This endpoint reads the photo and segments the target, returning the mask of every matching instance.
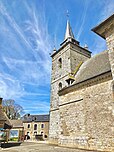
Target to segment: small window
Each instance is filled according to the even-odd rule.
[[[114,93],[114,82],[113,81],[111,85],[111,89]]]
[[[63,89],[62,88],[62,83],[60,81],[59,86],[59,90]]]
[[[37,130],[37,124],[34,125],[34,130]]]
[[[54,69],[54,65],[52,63],[52,71]]]
[[[28,124],[28,128],[30,128],[30,124]]]
[[[41,135],[43,135],[43,132],[41,132]]]
[[[29,132],[27,132],[27,135],[29,135]]]
[[[112,86],[112,90],[114,93],[114,83]]]
[[[35,130],[34,135],[37,135],[37,132]]]
[[[43,136],[46,138],[47,138],[47,135]]]
[[[59,58],[58,62],[59,60],[59,68],[62,68],[62,58]]]
[[[44,124],[41,124],[41,128],[44,128]]]

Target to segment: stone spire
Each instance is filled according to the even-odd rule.
[[[68,42],[70,42],[74,44],[79,45],[79,42],[76,40],[72,31],[72,28],[71,28],[69,19],[67,19],[67,22],[65,35],[64,40],[60,45],[61,46],[62,46]],[[67,13],[67,17],[69,17],[68,11]]]
[[[71,38],[75,39],[71,28],[69,20],[67,20],[67,23],[65,36],[64,40],[69,39],[67,38]]]

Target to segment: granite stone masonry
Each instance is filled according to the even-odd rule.
[[[94,28],[92,30],[106,40],[108,49],[92,57],[91,56],[91,52],[86,48],[81,47],[79,42],[74,38],[71,27],[69,21],[67,21],[67,26],[64,40],[59,50],[53,52],[52,57],[52,68],[51,91],[50,116],[49,141],[51,144],[55,144],[66,147],[70,147],[88,150],[92,150],[108,152],[114,152],[114,90],[114,14]]]

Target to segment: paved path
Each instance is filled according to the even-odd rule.
[[[91,152],[89,151],[76,149],[66,148],[56,146],[45,144],[39,143],[25,142],[23,143],[19,146],[8,148],[0,149],[0,152]],[[98,152],[96,151],[90,151],[93,152]]]

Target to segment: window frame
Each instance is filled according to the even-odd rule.
[[[36,124],[34,124],[34,130],[37,130],[38,125]]]
[[[29,130],[31,126],[29,123],[27,127]]]
[[[59,86],[59,90],[63,89],[62,88],[62,83],[60,81]]]
[[[59,63],[59,67],[61,70],[62,66],[62,58],[59,58],[58,63]]]

